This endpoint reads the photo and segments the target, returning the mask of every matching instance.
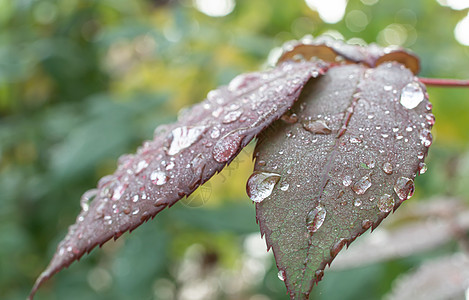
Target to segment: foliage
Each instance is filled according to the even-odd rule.
[[[187,5],[155,6],[149,1],[7,1],[0,1],[1,46],[0,107],[1,120],[0,203],[0,289],[6,299],[24,299],[35,277],[46,264],[55,249],[55,244],[49,241],[61,239],[79,211],[77,200],[86,189],[95,185],[98,178],[113,171],[118,154],[133,151],[142,140],[149,138],[156,125],[174,120],[178,108],[202,99],[211,87],[228,82],[235,74],[258,69],[271,48],[291,38],[298,38],[308,33],[316,35],[330,29],[339,30],[347,39],[357,35],[369,42],[376,40],[385,42],[382,31],[392,24],[400,24],[408,33],[402,45],[411,47],[423,60],[422,76],[468,78],[468,50],[456,44],[452,36],[453,27],[465,12],[453,11],[430,1],[381,1],[371,7],[354,0],[350,2],[347,11],[362,10],[370,19],[366,29],[358,33],[347,28],[347,18],[335,25],[324,24],[303,2],[290,3],[286,8],[284,1],[239,1],[233,13],[221,19],[206,17]],[[266,258],[257,252],[251,233],[256,231],[253,210],[244,192],[244,181],[251,168],[249,155],[242,155],[239,160],[212,182],[208,190],[160,215],[157,219],[132,233],[132,238],[109,244],[51,282],[51,289],[45,288],[37,299],[85,298],[90,299],[127,299],[128,295],[138,298],[170,299],[177,289],[182,300],[190,292],[204,287],[219,297],[266,295],[272,299],[285,299],[283,283],[276,279],[270,256]],[[412,201],[423,201],[431,195],[456,196],[464,203],[468,198],[467,184],[468,130],[465,118],[469,111],[468,92],[454,89],[430,89],[430,95],[438,121],[427,176],[417,179],[418,190]],[[456,245],[447,243],[436,250],[348,271],[330,271],[329,278],[313,291],[313,298],[333,298],[335,292],[350,299],[377,298],[389,291],[392,280],[424,259],[457,251]],[[204,281],[188,280],[187,271],[203,274]],[[203,208],[192,208],[206,202],[208,192],[210,200]],[[222,188],[217,183],[229,180],[230,184]]]

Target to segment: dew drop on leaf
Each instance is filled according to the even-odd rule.
[[[346,186],[350,186],[352,184],[352,180],[351,176],[347,175],[345,177],[344,175],[343,181],[343,185]]]
[[[331,130],[326,122],[322,120],[309,120],[303,123],[303,127],[308,131],[317,134],[330,134],[331,132]]]
[[[393,208],[395,203],[394,199],[391,195],[387,194],[383,194],[379,199],[377,204],[378,208],[381,212],[386,213],[390,212]]]
[[[240,148],[241,141],[245,137],[241,135],[236,131],[232,131],[220,139],[215,145],[212,152],[213,157],[216,161],[220,163],[224,163],[228,161],[237,153]]]
[[[139,161],[135,169],[135,174],[137,175],[139,174],[148,167],[148,162],[146,160],[142,160],[140,161]]]
[[[355,199],[354,204],[355,207],[360,207],[362,203],[363,202],[359,199]]]
[[[247,194],[251,200],[257,203],[261,202],[269,196],[270,196],[275,186],[280,179],[280,175],[275,173],[259,172],[254,172],[248,180],[247,185]]]
[[[278,275],[278,277],[281,281],[285,281],[285,271],[281,270],[280,270],[277,275]]]
[[[120,199],[124,193],[127,187],[127,184],[125,184],[119,183],[115,189],[114,190],[112,196],[112,200],[116,201]]]
[[[397,195],[401,201],[407,200],[407,199],[411,198],[413,194],[415,189],[413,180],[405,177],[401,177],[396,180],[396,182],[394,186],[394,190]]]
[[[241,115],[242,114],[242,110],[235,110],[237,111],[232,111],[225,115],[223,119],[223,123],[226,124],[232,123],[233,122],[237,120]]]
[[[320,205],[318,205],[318,206],[311,210],[307,215],[306,220],[306,224],[309,232],[312,233],[316,232],[323,225],[326,215],[326,210]]]
[[[385,173],[389,175],[393,173],[393,168],[391,163],[387,162],[383,164],[382,168]]]
[[[418,166],[419,174],[422,175],[427,171],[427,166],[424,162],[420,162]]]
[[[83,194],[80,200],[80,204],[82,208],[83,211],[86,212],[89,210],[89,205],[90,203],[97,194],[98,190],[96,189],[90,189]]]
[[[433,138],[432,139],[432,135],[429,129],[424,129],[420,135],[420,140],[423,146],[427,147],[431,146]]]
[[[372,226],[372,221],[368,220],[369,219],[364,219],[362,222],[362,227],[365,231],[366,230]]]
[[[190,146],[198,140],[208,127],[204,126],[182,126],[172,130],[172,139],[171,144],[167,152],[169,156],[170,155],[174,155],[178,153],[184,149]]]
[[[363,194],[370,188],[372,184],[370,179],[369,176],[365,176],[353,184],[352,189],[355,193],[359,195]]]
[[[165,173],[161,171],[156,170],[151,173],[150,178],[151,182],[156,185],[162,185],[166,183],[168,178],[168,177]]]
[[[285,182],[282,182],[280,186],[280,190],[285,191],[287,191],[289,188],[289,184]]]
[[[401,92],[400,102],[402,106],[403,106],[407,109],[412,109],[416,107],[424,100],[425,96],[423,91],[419,84],[416,82],[411,82],[404,87]]]

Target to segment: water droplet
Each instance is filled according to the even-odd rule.
[[[150,178],[151,182],[155,185],[162,185],[166,183],[168,179],[168,177],[165,172],[160,171],[156,170],[151,173]]]
[[[305,129],[310,132],[317,134],[330,134],[331,132],[331,130],[326,122],[322,120],[310,120],[308,121],[307,121],[302,124]]]
[[[350,137],[350,140],[349,138],[350,143],[357,144],[362,142],[362,140],[356,137]]]
[[[343,185],[348,187],[349,186],[352,184],[352,180],[351,176],[347,175],[345,177],[344,175],[343,181]]]
[[[136,203],[137,201],[138,203],[139,197],[138,195],[134,195],[132,198],[132,202]]]
[[[363,229],[365,230],[369,229],[372,225],[373,224],[372,221],[371,221],[367,219],[366,219],[362,221],[362,225],[361,223]]]
[[[213,148],[212,153],[213,157],[216,161],[220,163],[224,163],[228,161],[239,151],[241,143],[245,135],[240,135],[238,131],[232,131],[223,137],[217,142]]]
[[[424,92],[423,92],[421,87],[420,86],[417,82],[411,82],[404,87],[401,92],[400,102],[404,107],[408,109],[412,109],[418,106],[424,99]]]
[[[413,128],[409,126],[406,128],[407,133],[408,132],[412,132],[413,130]]]
[[[241,115],[242,114],[242,110],[236,110],[238,111],[234,111],[230,112],[224,116],[223,121],[221,121],[225,124],[228,124],[233,122],[237,120]]]
[[[428,113],[425,117],[427,121],[428,125],[433,126],[435,123],[435,117],[434,115],[430,113],[429,115]]]
[[[386,85],[382,88],[386,91],[391,91],[393,88],[393,86],[391,85]]]
[[[387,162],[383,164],[382,168],[385,173],[389,175],[393,173],[393,167],[391,163]]]
[[[171,170],[175,167],[175,163],[172,161],[168,163],[165,168],[167,170]]]
[[[212,139],[216,139],[219,138],[220,134],[220,132],[219,128],[215,127],[214,127],[211,132],[210,135]]]
[[[288,183],[284,181],[284,182],[281,183],[280,188],[282,191],[287,191],[289,189],[289,185]]]
[[[285,271],[281,270],[278,272],[278,277],[281,281],[285,281],[286,277],[285,275]]]
[[[393,127],[392,130],[394,132],[398,132],[399,130],[399,128],[397,127]]]
[[[413,194],[415,189],[413,180],[405,177],[401,177],[399,178],[398,178],[394,186],[394,190],[397,195],[401,201],[407,200],[407,199],[411,198]]]
[[[135,215],[139,213],[139,208],[137,208],[132,211],[132,215]]]
[[[422,152],[418,152],[417,157],[419,159],[423,159],[425,156],[426,155]]]
[[[368,176],[364,176],[359,180],[352,186],[352,190],[357,194],[359,195],[363,194],[370,188],[372,184],[369,177]]]
[[[320,205],[318,205],[318,206],[311,210],[308,214],[306,218],[306,222],[307,228],[310,233],[311,234],[317,231],[323,225],[326,215],[326,210]]]
[[[115,201],[116,201],[120,199],[124,193],[128,185],[129,184],[119,184],[114,190],[111,199]]]
[[[294,113],[285,113],[281,118],[283,121],[289,124],[293,124],[297,122],[298,120],[298,116]]]
[[[419,173],[420,175],[424,174],[427,170],[427,166],[424,162],[420,162],[418,166]]]
[[[146,160],[142,160],[140,161],[139,161],[135,169],[135,174],[137,175],[139,174],[148,167],[148,162]]]
[[[342,249],[347,243],[347,239],[343,238],[340,238],[332,247],[330,251],[330,256],[334,258]]]
[[[247,193],[250,199],[255,202],[258,203],[262,202],[266,197],[270,196],[275,186],[280,179],[280,174],[273,173],[261,172],[257,171],[252,174],[248,180],[247,185]]]
[[[96,197],[98,190],[96,189],[90,189],[83,194],[80,200],[80,204],[82,208],[83,211],[86,212],[89,210],[89,205],[92,200]]]
[[[386,213],[390,212],[393,208],[395,203],[394,199],[391,195],[387,194],[383,194],[379,199],[377,203],[378,208],[381,212]]]
[[[361,206],[362,202],[360,199],[355,199],[354,204],[354,206],[359,207]]]
[[[215,118],[217,118],[223,113],[224,109],[223,107],[219,107],[213,111],[212,112],[212,116]]]
[[[421,134],[420,135],[420,139],[423,146],[427,147],[431,146],[432,142],[432,135],[430,131],[426,129],[423,129]]]
[[[194,127],[186,126],[182,126],[172,130],[172,141],[170,147],[167,151],[168,155],[174,155],[178,153],[184,149],[190,146],[198,140],[208,127],[204,126],[192,126]]]

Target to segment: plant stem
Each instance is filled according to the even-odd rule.
[[[469,87],[469,80],[446,79],[434,78],[425,78],[419,77],[419,80],[423,83],[427,85],[433,86],[448,87]]]

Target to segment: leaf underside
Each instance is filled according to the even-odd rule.
[[[396,63],[386,63],[373,68],[352,64],[330,68],[326,74],[317,80],[308,83],[299,99],[290,112],[296,122],[277,121],[265,130],[256,147],[256,160],[254,172],[248,182],[247,189],[251,198],[256,200],[257,219],[269,249],[273,249],[277,264],[292,299],[308,299],[312,286],[322,278],[325,266],[330,263],[342,248],[371,227],[375,227],[413,193],[413,180],[420,169],[424,167],[423,162],[432,139],[430,131],[434,121],[425,88],[404,65]]]
[[[312,77],[316,77],[323,73],[327,65],[321,62],[296,62],[288,61],[269,71],[239,75],[229,85],[209,93],[206,100],[182,112],[176,123],[157,127],[153,141],[146,141],[135,155],[125,155],[120,158],[116,172],[101,179],[97,188],[84,194],[81,201],[82,210],[63,241],[59,244],[50,264],[37,280],[32,290],[30,298],[48,278],[81,257],[85,253],[113,238],[117,238],[125,232],[134,229],[183,197],[188,195],[234,159],[239,152],[261,131],[281,116],[294,104],[306,82]]]

